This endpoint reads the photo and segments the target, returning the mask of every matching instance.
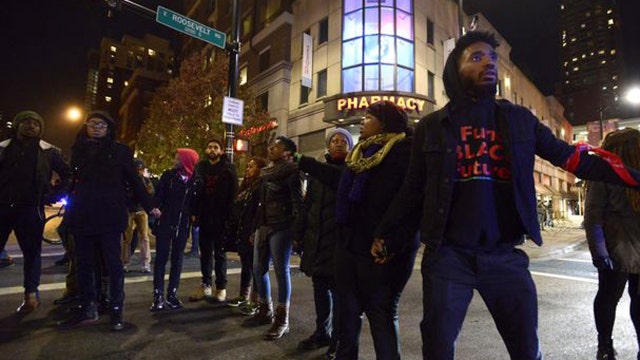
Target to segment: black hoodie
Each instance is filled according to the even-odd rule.
[[[453,131],[458,142],[456,167],[451,207],[445,229],[445,243],[466,248],[482,250],[491,250],[503,243],[510,244],[523,233],[523,227],[517,215],[513,194],[509,157],[506,153],[501,129],[497,125],[495,95],[490,94],[482,98],[473,98],[463,87],[458,70],[458,60],[465,48],[457,48],[450,56],[446,64],[443,78],[446,92],[451,100],[447,108]]]

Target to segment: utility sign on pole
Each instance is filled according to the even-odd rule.
[[[225,96],[223,100],[222,122],[228,124],[237,125],[241,126],[243,122],[243,117],[244,101],[236,98]]]
[[[202,24],[182,15],[162,6],[157,6],[156,21],[159,23],[188,35],[202,40],[220,48],[225,50],[226,44],[226,35],[225,33]]]

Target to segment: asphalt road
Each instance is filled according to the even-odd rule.
[[[197,259],[186,259],[180,294],[186,305],[183,310],[153,314],[147,310],[151,300],[151,277],[133,274],[127,275],[125,319],[128,324],[122,333],[109,333],[106,318],[96,326],[66,331],[56,329],[55,323],[66,316],[65,311],[52,305],[53,299],[62,293],[64,268],[53,266],[61,247],[45,246],[41,292],[42,305],[35,313],[22,317],[13,313],[21,298],[21,259],[17,258],[18,266],[0,270],[0,353],[4,359],[254,359],[322,359],[323,350],[301,353],[296,350],[296,344],[310,334],[314,327],[314,312],[310,280],[294,269],[291,317],[291,333],[278,341],[270,342],[261,339],[266,327],[246,328],[241,325],[244,318],[222,304],[190,303],[186,301],[189,291],[199,284]],[[546,359],[578,360],[595,358],[596,349],[596,335],[592,312],[592,302],[597,288],[596,275],[587,254],[584,249],[554,259],[532,262],[531,267],[539,291],[539,329],[541,344]],[[458,341],[456,359],[509,359],[506,350],[480,297],[476,294],[470,307]],[[416,269],[401,299],[400,313],[403,359],[421,359],[419,324],[422,313],[420,272]],[[619,359],[635,359],[637,348],[633,327],[628,316],[629,301],[626,293],[619,307],[614,336]],[[361,337],[361,359],[374,359],[373,345],[366,320]],[[238,290],[238,262],[231,261],[228,293],[234,297]]]

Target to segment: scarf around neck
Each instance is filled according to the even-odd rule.
[[[336,207],[336,222],[340,224],[347,224],[351,205],[358,204],[364,200],[364,193],[365,187],[371,174],[369,170],[380,164],[397,142],[405,138],[405,133],[385,133],[373,136],[358,143],[347,157],[346,161],[347,169],[343,172],[338,185]]]
[[[381,133],[383,134],[378,134],[359,142],[347,156],[345,161],[348,168],[356,173],[360,173],[379,165],[389,152],[395,143],[405,138],[405,133]],[[365,154],[366,150],[370,148],[370,146],[375,144],[381,146],[372,154]]]

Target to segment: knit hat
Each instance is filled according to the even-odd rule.
[[[180,161],[186,174],[187,178],[191,178],[195,170],[195,164],[199,161],[199,157],[198,153],[194,150],[189,148],[178,148],[177,151]]]
[[[92,118],[98,118],[103,120],[107,123],[108,127],[108,132],[107,136],[112,139],[116,138],[117,127],[115,122],[109,113],[105,111],[95,110],[87,113],[84,119],[85,123]]]
[[[334,135],[339,134],[343,135],[346,139],[347,143],[347,150],[350,151],[353,147],[353,139],[351,133],[347,130],[343,128],[335,128],[330,131],[326,138],[326,148],[329,148],[330,142]]]
[[[27,111],[22,111],[16,114],[12,122],[13,128],[17,131],[19,124],[23,121],[28,119],[32,119],[38,121],[39,124],[41,129],[39,135],[41,135],[44,130],[44,121],[42,117],[37,113],[35,111],[25,110]]]
[[[387,100],[381,100],[369,106],[366,113],[373,115],[384,124],[384,132],[398,133],[405,132],[408,126],[408,117],[405,111],[394,103]]]

